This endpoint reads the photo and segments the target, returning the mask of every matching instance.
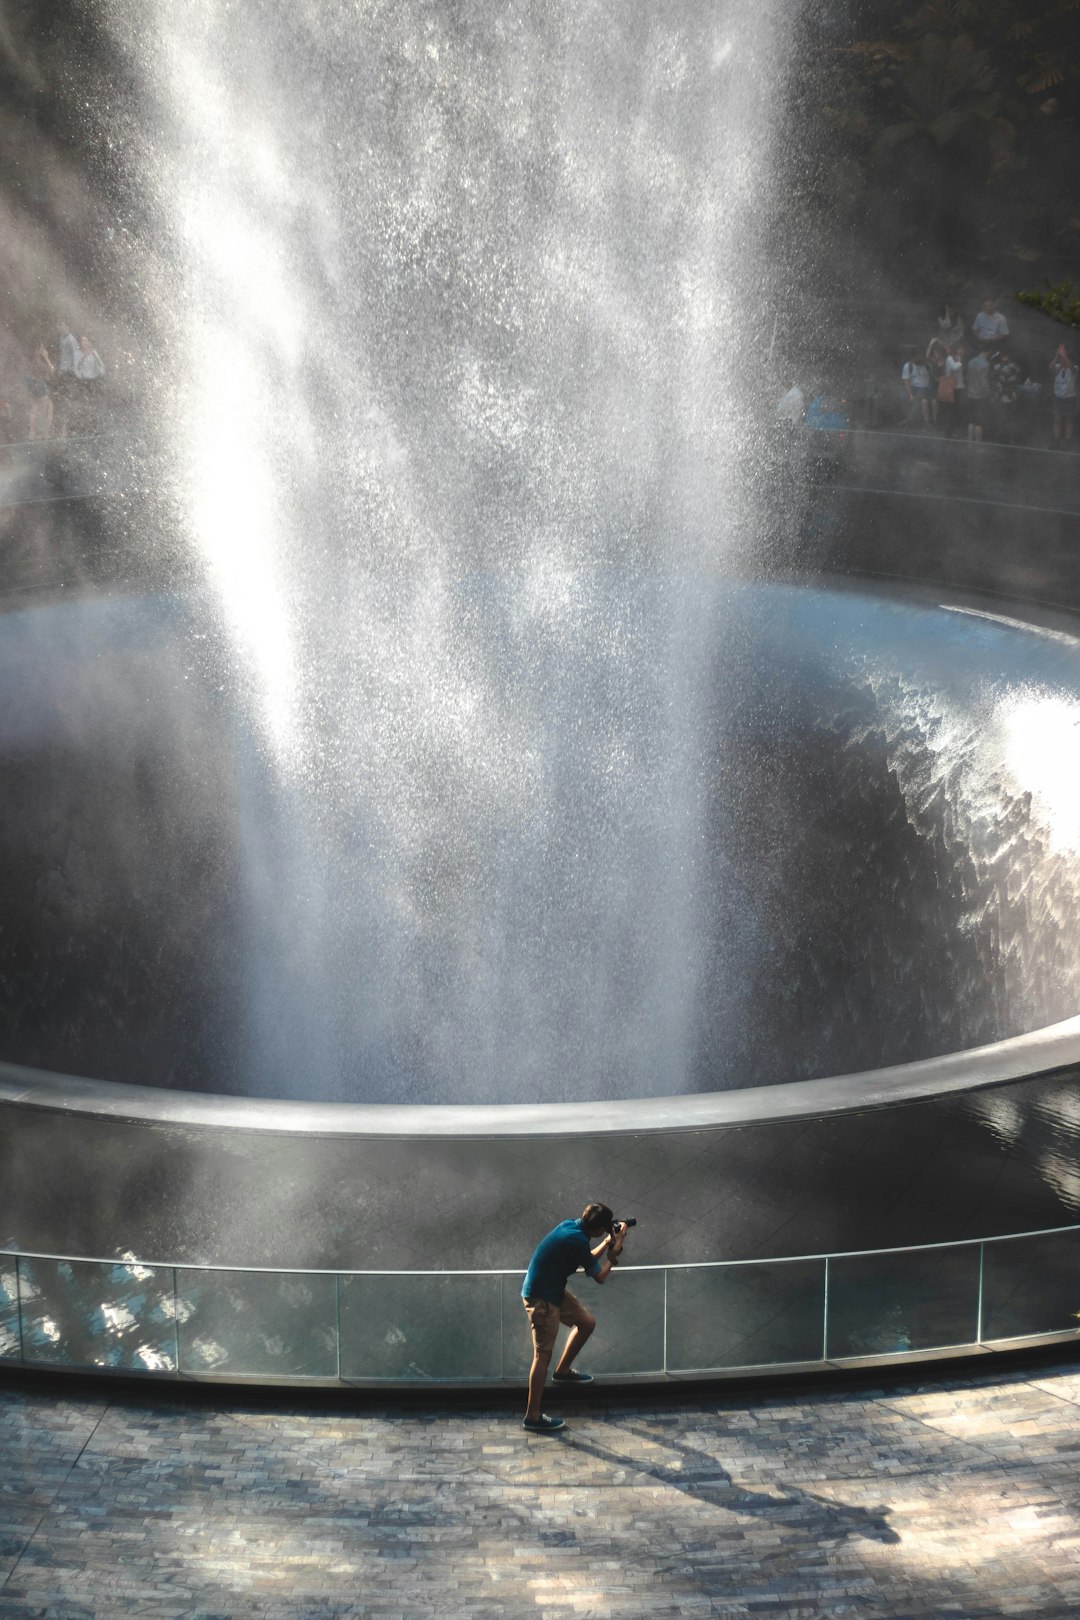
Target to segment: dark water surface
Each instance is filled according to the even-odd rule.
[[[1075,1013],[1080,972],[1076,744],[1080,730],[1080,643],[1011,620],[850,593],[609,572],[536,580],[525,573],[463,578],[439,597],[437,641],[400,647],[381,690],[343,685],[300,716],[288,751],[235,695],[226,640],[195,601],[173,596],[92,597],[25,605],[0,617],[0,823],[0,1057],[111,1080],[276,1096],[455,1102],[639,1096],[770,1083],[897,1062],[1008,1036]]]

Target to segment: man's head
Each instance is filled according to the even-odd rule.
[[[606,1205],[595,1202],[590,1202],[585,1207],[580,1218],[586,1232],[590,1236],[599,1236],[612,1230],[614,1219],[612,1210]]]

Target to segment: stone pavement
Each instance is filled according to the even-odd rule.
[[[818,1384],[786,1389],[552,1398],[571,1419],[562,1439],[527,1436],[502,1398],[430,1405],[359,1396],[348,1403],[318,1395],[35,1382],[19,1374],[0,1380],[0,1617],[196,1619],[472,1616],[853,1616],[860,1620],[1018,1615],[1060,1620],[1080,1613],[1080,1360],[1059,1359],[936,1373],[917,1382]]]

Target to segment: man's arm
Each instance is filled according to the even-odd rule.
[[[607,1234],[591,1252],[594,1259],[601,1259],[601,1269],[594,1274],[593,1280],[602,1285],[613,1268],[615,1259],[621,1252],[625,1234],[625,1229],[613,1234]]]

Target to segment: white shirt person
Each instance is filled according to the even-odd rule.
[[[82,335],[79,340],[79,355],[75,375],[75,393],[78,431],[83,434],[95,434],[99,428],[100,408],[103,402],[103,393],[106,368],[92,339]]]
[[[972,327],[973,334],[981,342],[995,342],[1010,335],[1008,323],[1004,314],[997,309],[996,302],[993,298],[987,298],[975,318]]]
[[[84,336],[80,341],[77,360],[74,368],[77,376],[81,381],[92,382],[102,379],[106,374],[106,368],[92,340]]]
[[[801,424],[805,414],[805,397],[798,385],[794,384],[781,398],[777,406],[777,415],[781,421],[793,428]]]
[[[77,375],[81,352],[79,343],[69,323],[61,334],[59,345],[59,357],[57,369],[60,376]]]

